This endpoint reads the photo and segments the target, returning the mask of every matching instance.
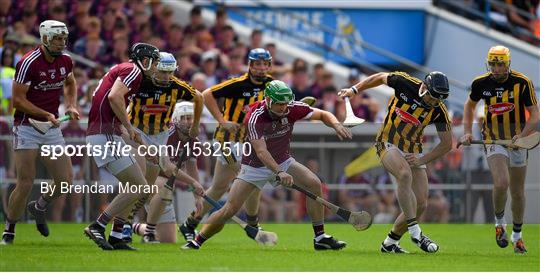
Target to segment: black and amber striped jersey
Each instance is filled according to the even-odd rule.
[[[485,117],[482,132],[484,140],[510,139],[521,132],[525,125],[526,121],[526,107],[534,105],[537,105],[537,100],[532,82],[524,74],[512,70],[507,80],[503,83],[499,83],[493,80],[490,73],[486,73],[474,79],[471,85],[471,91],[469,96],[471,100],[477,102],[482,99],[484,100],[484,111]]]
[[[189,84],[173,76],[169,87],[162,87],[154,85],[150,79],[145,78],[141,84],[138,92],[134,95],[128,108],[130,122],[135,127],[149,135],[154,135],[162,132],[168,130],[168,125],[176,104],[180,100],[193,101],[194,95],[198,91]]]
[[[403,72],[391,72],[387,78],[387,85],[393,88],[395,92],[388,105],[388,112],[380,129],[376,138],[376,142],[385,142],[390,143],[396,146],[402,151],[408,153],[422,153],[422,143],[423,131],[426,126],[430,124],[435,124],[437,131],[447,131],[451,130],[451,122],[448,115],[448,110],[444,104],[440,103],[438,107],[428,108],[423,107],[422,99],[419,95],[419,91],[422,81]]]
[[[223,99],[223,106],[221,110],[224,120],[241,124],[242,124],[251,104],[263,100],[265,85],[274,79],[269,76],[266,79],[262,84],[254,84],[250,79],[248,72],[242,76],[230,79],[212,87],[210,89],[215,99]],[[245,137],[245,129],[243,126],[235,133],[231,133],[218,126],[215,131],[214,135],[214,139],[221,142],[243,142]]]

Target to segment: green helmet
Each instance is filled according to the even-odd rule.
[[[265,97],[267,97],[271,99],[271,103],[290,103],[295,100],[294,99],[294,95],[292,91],[288,85],[282,81],[277,80],[273,80],[266,85],[265,92]]]

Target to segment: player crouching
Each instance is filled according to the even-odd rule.
[[[158,207],[160,214],[156,227],[155,235],[157,242],[166,243],[176,243],[176,220],[174,207],[171,201],[173,195],[169,188],[164,187],[167,182],[167,177],[165,173],[161,172],[156,181],[156,185],[158,185],[160,194],[157,199],[157,204],[150,203],[147,208],[154,206]],[[194,106],[192,102],[182,101],[176,105],[175,109],[172,115],[172,125],[169,131],[169,137],[167,143],[168,147],[184,147],[184,143],[190,139],[189,135],[190,129],[193,123],[194,113]],[[170,161],[179,166],[183,166],[185,171],[191,178],[188,180],[180,180],[183,182],[191,182],[194,186],[200,192],[204,191],[199,183],[199,176],[197,164],[197,158],[192,154],[188,155],[185,151],[177,151],[180,156],[174,155],[170,155]],[[147,223],[135,223],[133,226],[133,231],[140,236],[146,237]],[[195,206],[199,212],[202,205],[202,200],[199,195],[194,194],[195,200]],[[163,191],[169,191],[170,198],[163,199]]]

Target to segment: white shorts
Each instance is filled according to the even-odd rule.
[[[169,203],[171,204],[166,205],[157,223],[155,224],[172,223],[176,223],[176,217],[173,203]],[[145,209],[148,213],[149,208],[149,204],[147,203],[143,206],[145,206]]]
[[[222,151],[218,151],[220,155],[220,156],[217,157],[217,161],[221,163],[222,165],[235,164],[239,164],[242,160],[242,144],[241,142],[224,142],[229,144],[230,143],[231,153],[226,155],[223,154],[223,148]],[[221,147],[223,146],[223,142],[215,141],[214,143],[218,142],[222,145],[218,146],[217,144],[213,144],[213,148]]]
[[[91,135],[86,137],[86,142],[93,146],[101,146],[102,155],[93,157],[96,163],[97,167],[105,167],[111,174],[116,175],[127,168],[136,163],[136,162],[131,153],[123,156],[120,152],[115,150],[119,147],[120,151],[122,151],[124,146],[128,146],[122,138],[121,136],[115,135],[95,134],[97,135]],[[106,150],[106,143],[111,142],[108,146]],[[111,146],[116,147],[112,150]]]
[[[270,183],[273,187],[277,186],[276,176],[274,172],[265,167],[256,168],[248,165],[242,164],[239,174],[237,178],[245,181],[254,185],[260,189],[264,187],[266,183]],[[280,164],[280,169],[286,172],[291,165],[295,162],[294,158],[290,157],[290,158]]]
[[[139,129],[135,128],[136,131],[140,134],[143,141],[148,145],[153,145],[159,148],[159,147],[167,144],[169,133],[168,131],[164,131],[158,134],[154,135],[150,135],[145,133]],[[147,164],[153,165],[154,166],[158,166],[158,164],[156,164],[147,160]]]
[[[410,153],[406,153],[401,150],[396,146],[391,143],[385,142],[379,142],[375,145],[378,145],[383,144],[384,145],[383,149],[387,151],[393,150],[397,150],[403,157],[408,154],[412,154]],[[418,168],[425,169],[427,168],[425,164],[423,165],[421,165],[413,168]],[[417,157],[421,157],[425,155],[423,153],[419,153],[418,152]],[[379,149],[382,147],[377,146],[377,149]],[[382,160],[382,156],[380,159]],[[381,152],[378,153],[382,154]]]
[[[109,172],[105,167],[101,167],[100,169],[99,167],[99,175],[100,179],[99,183],[102,185],[110,185],[114,187],[115,189],[119,184],[119,183],[118,179]]]
[[[54,127],[49,130],[44,134],[42,134],[35,130],[33,127],[25,125],[21,125],[17,126],[14,126],[12,131],[14,135],[13,142],[13,150],[28,149],[39,149],[41,145],[66,145],[62,133],[59,127]]]
[[[485,147],[486,157],[488,158],[493,155],[498,154],[502,154],[508,158],[509,167],[523,167],[527,165],[528,153],[527,149],[510,149],[505,147],[501,145],[491,144],[486,144]]]

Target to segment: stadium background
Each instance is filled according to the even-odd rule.
[[[1,206],[5,210],[14,175],[10,143],[12,121],[10,71],[23,54],[33,48],[38,41],[38,23],[46,18],[66,22],[70,30],[68,49],[76,62],[74,73],[78,83],[79,103],[83,118],[79,123],[72,122],[64,130],[69,143],[84,143],[84,131],[92,93],[98,81],[111,65],[128,60],[127,50],[131,44],[141,41],[151,43],[176,55],[180,68],[178,76],[201,90],[246,71],[247,52],[250,48],[267,47],[273,54],[273,76],[290,83],[298,99],[311,94],[319,99],[319,107],[334,113],[343,121],[343,103],[337,100],[336,91],[374,72],[403,70],[420,78],[428,71],[439,70],[447,74],[451,80],[452,91],[449,102],[456,138],[462,135],[461,114],[469,85],[474,77],[485,72],[485,55],[490,46],[497,44],[508,46],[512,53],[512,67],[530,77],[535,87],[540,85],[539,17],[540,9],[537,0],[533,12],[519,10],[518,2],[488,1],[336,1],[330,4],[322,1],[305,2],[269,1],[218,1],[223,5],[210,1],[43,1],[18,1],[2,0],[0,4],[1,85],[0,152]],[[355,113],[370,122],[354,129],[354,141],[339,142],[330,129],[315,123],[304,123],[297,126],[292,146],[295,158],[304,163],[320,176],[325,183],[327,199],[350,209],[365,209],[375,215],[376,223],[391,223],[399,211],[390,178],[377,164],[375,153],[370,148],[385,111],[386,102],[391,95],[391,89],[380,86],[352,100]],[[429,165],[431,189],[428,210],[422,221],[438,223],[488,223],[492,221],[490,176],[479,146],[455,151]],[[281,189],[268,188],[264,194],[260,217],[263,222],[301,222],[307,220],[301,194]],[[79,204],[76,196],[67,196],[50,210],[51,220],[61,222],[87,222],[95,216],[113,196],[86,195]],[[540,216],[535,208],[540,207],[540,169],[536,167],[540,157],[539,148],[531,151],[526,186],[527,198],[526,223],[540,223]],[[73,158],[74,165],[79,166],[75,177],[81,183],[115,183],[113,177],[98,169],[86,158]],[[176,204],[180,221],[190,208],[189,195],[179,189]],[[199,161],[204,184],[210,186],[212,158],[206,158]],[[509,15],[512,11],[536,24],[530,30],[516,25]],[[211,116],[206,112],[203,125],[209,139],[215,125]],[[428,130],[426,138],[428,149],[436,138],[434,130]],[[39,181],[49,179],[41,166]],[[224,24],[216,23],[216,13],[225,18]],[[335,216],[328,214],[328,220],[335,220]]]

